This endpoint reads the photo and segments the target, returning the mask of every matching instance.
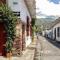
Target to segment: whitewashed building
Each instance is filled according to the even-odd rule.
[[[7,0],[7,3],[9,7],[10,7],[14,14],[18,15],[18,18],[20,18],[22,22],[25,26],[25,32],[24,30],[25,34],[25,38],[24,36],[25,40],[26,48],[31,42],[31,38],[30,33],[27,37],[26,30],[27,29],[26,25],[30,23],[27,23],[27,16],[29,20],[28,22],[31,22],[31,17],[27,7],[24,0]],[[29,30],[29,27],[28,28]]]
[[[52,25],[48,31],[48,34],[47,34],[49,38],[50,38],[58,42],[60,42],[60,16],[59,18],[55,20],[52,24]]]
[[[15,26],[16,32],[15,30],[16,35],[13,40],[14,40],[12,44],[13,46],[11,50],[12,50],[13,55],[20,55],[21,54],[23,50],[25,50],[27,46],[29,46],[32,41],[32,36],[31,38],[32,34],[32,29],[31,24],[32,18],[35,18],[35,13],[34,15],[35,11],[34,12],[35,4],[33,4],[35,0],[31,0],[33,1],[29,0],[31,2],[28,2],[28,0],[1,0],[0,1],[1,6],[3,2],[3,5],[6,7],[5,5],[7,5],[13,14],[17,16],[18,18],[16,22],[16,28]],[[6,48],[5,44],[6,46],[7,39],[4,38],[8,36],[4,35],[6,34],[2,32],[6,29],[5,28],[4,23],[5,25],[4,21],[2,22],[0,22],[0,28],[1,26],[0,33],[1,33],[0,36],[1,40],[0,38],[0,42],[1,45],[0,46],[1,50],[0,48],[0,56],[6,55],[7,50],[6,52],[5,50]],[[1,20],[4,20],[2,19],[1,18],[4,17],[3,15],[4,15],[2,10],[0,13],[2,12],[2,16],[2,17],[0,15],[0,18]],[[1,44],[1,43],[1,42],[5,42],[4,43]],[[10,11],[5,11],[8,12]],[[30,5],[31,3],[31,7]],[[29,5],[29,3],[30,3],[30,4]],[[32,12],[31,13],[31,11],[32,11]],[[8,16],[7,15],[7,17],[8,17]],[[10,22],[9,21],[9,23],[10,23]],[[2,36],[4,37],[1,37]],[[8,39],[8,41],[9,41],[9,40]],[[11,45],[11,44],[10,43],[10,45]],[[3,47],[3,45],[4,45],[4,46]],[[10,52],[10,51],[9,50],[9,52]],[[34,8],[33,8],[33,7],[34,7]]]

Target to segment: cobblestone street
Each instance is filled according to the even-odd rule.
[[[36,49],[35,56],[34,60],[60,60],[60,44],[55,41],[53,41],[49,39],[45,38],[41,36],[39,36],[38,39]]]

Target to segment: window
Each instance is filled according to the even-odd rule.
[[[20,16],[20,12],[14,12],[12,13],[16,16]]]
[[[54,30],[54,37],[56,40],[56,27]]]
[[[17,5],[19,3],[17,2],[13,2],[14,5]]]

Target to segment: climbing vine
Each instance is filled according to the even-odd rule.
[[[15,17],[11,10],[12,9],[8,8],[8,6],[4,4],[0,4],[0,21],[4,22],[6,33],[7,34],[6,37],[7,35],[6,39],[7,37],[6,44],[6,51],[9,52],[12,50],[14,38],[15,38],[15,28],[17,19],[16,15]]]

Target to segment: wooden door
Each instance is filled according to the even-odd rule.
[[[56,29],[55,27],[54,34],[54,38],[56,41]]]
[[[5,55],[6,51],[5,53],[5,48],[4,44],[6,43],[6,34],[5,30],[4,23],[0,23],[0,56],[1,56]]]

